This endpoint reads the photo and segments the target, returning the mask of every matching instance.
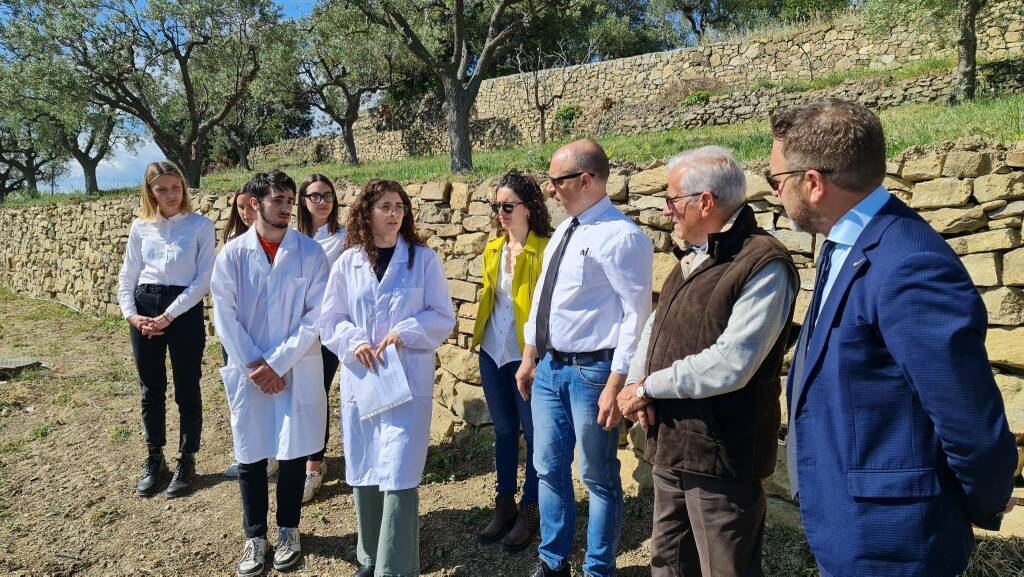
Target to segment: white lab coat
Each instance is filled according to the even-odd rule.
[[[271,266],[253,228],[224,246],[216,260],[211,285],[216,330],[228,355],[228,364],[221,372],[231,416],[235,458],[239,463],[251,463],[270,457],[285,460],[307,456],[323,448],[327,407],[318,329],[320,310],[329,269],[324,252],[318,243],[293,229],[287,230]],[[272,369],[286,381],[284,390],[272,395],[261,392],[248,377],[247,365],[264,358]]]
[[[347,483],[352,486],[376,486],[385,491],[402,490],[418,486],[424,469],[429,441],[436,349],[450,336],[456,320],[443,267],[436,253],[423,245],[415,247],[413,266],[408,269],[409,245],[400,237],[392,259],[380,283],[362,247],[353,247],[345,251],[332,268],[322,310],[320,329],[324,345],[338,355],[343,367],[340,380],[341,415]],[[391,331],[398,333],[404,344],[399,354],[414,399],[367,420],[361,420],[351,385],[351,367],[358,363],[352,352],[362,343],[377,344]]]

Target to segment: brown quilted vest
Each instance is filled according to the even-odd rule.
[[[786,326],[763,362],[745,386],[733,392],[704,399],[658,399],[654,401],[656,420],[648,435],[645,450],[646,460],[657,465],[718,478],[740,480],[762,479],[771,475],[775,468],[780,424],[780,372],[793,313],[791,305]],[[793,279],[798,278],[791,256],[781,243],[756,225],[752,208],[744,205],[731,228],[709,237],[708,258],[685,278],[678,266],[670,273],[660,294],[658,308],[649,343],[646,368],[649,374],[670,366],[674,361],[709,348],[724,331],[735,303],[748,280],[770,262],[782,261],[792,269]]]

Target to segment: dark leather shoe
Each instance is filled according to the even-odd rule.
[[[536,567],[530,575],[530,577],[571,577],[568,565],[560,570],[554,570],[549,568],[543,561],[537,563]]]
[[[186,453],[182,453],[178,461],[175,473],[171,481],[166,490],[166,496],[169,498],[174,498],[182,496],[188,493],[191,488],[195,473],[195,465],[194,454]]]
[[[512,528],[516,521],[518,511],[514,496],[504,496],[498,495],[495,500],[495,506],[492,518],[486,526],[478,533],[478,537],[481,543],[486,544],[496,543],[502,539]]]
[[[507,535],[503,538],[501,542],[505,550],[509,552],[518,552],[527,548],[533,540],[539,529],[539,512],[537,502],[520,508],[515,525]]]
[[[353,575],[353,577],[374,577],[374,567],[370,566],[371,567],[360,566],[357,571]]]
[[[145,463],[142,477],[139,479],[136,491],[136,495],[142,497],[150,497],[156,494],[160,489],[160,487],[170,474],[164,459],[162,453],[152,453],[147,458]]]

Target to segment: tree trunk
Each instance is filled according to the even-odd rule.
[[[539,134],[540,144],[546,144],[546,108],[542,107],[538,107],[540,121],[539,124]]]
[[[353,129],[357,118],[346,117],[341,125],[342,131],[342,136],[345,147],[346,155],[346,163],[354,165],[359,163]]]
[[[254,170],[250,159],[250,148],[248,144],[244,142],[236,143],[236,153],[238,157],[238,164],[243,170],[250,171]]]
[[[34,170],[26,170],[24,176],[24,188],[29,198],[38,198],[39,194],[38,187],[38,176]]]
[[[201,177],[201,161],[193,158],[185,158],[183,155],[178,164],[182,171],[186,181],[187,186],[190,188],[199,188]]]
[[[948,100],[951,105],[963,100],[971,100],[975,99],[977,70],[976,61],[977,50],[976,19],[980,8],[981,0],[962,0],[958,17],[958,27],[959,35],[957,43],[957,51],[958,63],[954,88]]]
[[[470,126],[469,122],[470,110],[475,96],[462,86],[457,79],[443,79],[445,100],[444,109],[450,145],[451,163],[451,172],[456,173],[471,171],[473,167],[472,158],[472,146],[470,138]]]
[[[100,159],[92,160],[77,159],[83,171],[85,183],[85,190],[86,194],[98,194],[100,191],[98,186],[97,167]]]

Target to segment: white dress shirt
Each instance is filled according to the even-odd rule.
[[[549,328],[550,339],[549,348],[562,352],[591,352],[606,349],[615,349],[611,367],[612,372],[624,375],[628,373],[641,331],[651,311],[653,247],[651,241],[635,223],[614,207],[606,196],[578,216],[579,226],[569,240],[560,267],[552,295]],[[537,322],[536,316],[545,278],[555,253],[572,220],[568,218],[558,226],[545,250],[543,269],[535,291],[529,319],[524,327],[524,339],[527,345],[536,346]]]
[[[204,295],[208,292],[215,259],[215,231],[213,222],[201,215],[189,212],[177,214],[168,219],[158,215],[155,222],[135,218],[130,228],[124,260],[119,275],[118,301],[124,318],[129,318],[137,314],[134,293],[137,286],[145,284],[188,287],[167,307],[166,312],[173,317],[178,317],[202,301]]]
[[[344,227],[339,227],[338,231],[332,235],[329,231],[328,225],[325,224],[316,231],[314,238],[321,246],[326,254],[329,266],[332,266],[341,254],[343,250],[347,233]]]
[[[486,327],[481,346],[484,351],[492,358],[497,366],[501,367],[510,362],[518,362],[522,359],[515,323],[512,290],[513,273],[506,271],[505,264],[508,254],[508,244],[506,241],[501,252],[497,286],[494,295],[494,303]]]

